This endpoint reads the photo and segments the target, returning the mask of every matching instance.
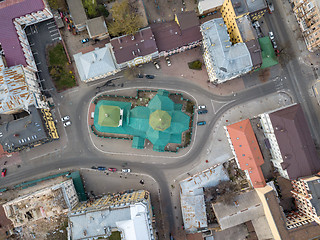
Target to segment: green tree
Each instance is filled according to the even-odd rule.
[[[96,0],[83,0],[83,4],[85,9],[87,10],[87,14],[89,18],[92,18],[97,17],[97,4]]]
[[[109,31],[110,34],[114,36],[125,35],[133,35],[138,31],[142,24],[140,17],[134,10],[127,0],[120,2],[115,2],[112,7],[110,11],[114,20],[113,22],[109,23],[108,27]]]
[[[50,8],[57,10],[59,7],[57,0],[48,0],[48,5],[49,3]]]

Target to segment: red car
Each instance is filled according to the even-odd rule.
[[[3,168],[1,174],[2,177],[5,177],[6,175],[7,169],[5,168]]]
[[[115,168],[109,168],[107,169],[111,172],[116,172],[118,170]]]

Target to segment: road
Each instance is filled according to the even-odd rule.
[[[291,58],[282,67],[282,71],[280,76],[267,82],[245,90],[230,96],[221,96],[215,95],[186,80],[178,78],[169,78],[160,74],[153,80],[141,79],[129,80],[122,78],[115,80],[116,87],[105,87],[100,90],[121,89],[121,84],[126,88],[138,88],[142,89],[146,87],[170,89],[175,89],[186,92],[194,97],[201,104],[211,105],[211,100],[223,103],[219,109],[215,109],[215,112],[205,128],[198,129],[192,150],[185,156],[176,159],[170,164],[130,162],[130,167],[136,171],[150,175],[159,183],[162,208],[165,217],[164,221],[168,230],[166,239],[169,232],[174,232],[181,223],[175,220],[172,201],[170,194],[170,186],[174,177],[165,174],[170,170],[192,169],[192,164],[198,161],[198,156],[207,149],[207,141],[215,124],[225,112],[234,107],[272,93],[280,91],[285,91],[291,94],[293,100],[301,103],[306,113],[309,124],[315,140],[319,143],[319,119],[309,95],[310,87],[314,80],[307,67],[301,64],[298,59],[299,53],[293,51]],[[90,167],[94,165],[111,165],[118,168],[127,161],[126,157],[120,155],[104,154],[95,150],[88,137],[87,125],[87,110],[90,99],[95,96],[97,86],[104,85],[102,83],[76,88],[63,94],[64,97],[55,99],[61,113],[70,115],[72,120],[72,126],[66,129],[66,136],[68,140],[68,144],[65,150],[32,160],[24,159],[24,164],[6,177],[2,182],[3,186],[13,184],[33,178],[47,175],[60,170],[71,169],[77,169],[83,167]],[[287,49],[298,49],[280,13],[266,16],[266,22],[274,32],[280,46],[286,44]],[[279,3],[275,2],[275,8],[279,7]]]

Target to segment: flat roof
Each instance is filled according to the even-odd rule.
[[[174,21],[170,21],[168,22],[151,24],[150,26],[155,37],[155,39],[159,52],[166,51],[174,50],[195,42],[202,40],[202,36],[200,31],[200,27],[198,25],[184,30],[181,30],[178,24]]]
[[[255,39],[245,42],[246,45],[250,53],[251,58],[252,62],[254,68],[259,67],[262,65],[262,54],[261,49],[259,43],[257,39]]]
[[[224,0],[218,0],[214,1],[210,0],[199,0],[198,7],[199,13],[202,14],[207,11],[222,6],[222,5],[224,2]]]
[[[246,15],[236,19],[236,22],[240,32],[241,36],[243,40],[243,42],[245,42],[256,39],[257,37],[256,31],[255,30],[252,25],[252,23],[248,16]]]
[[[309,176],[320,171],[320,161],[318,157],[314,142],[311,135],[308,124],[300,104],[295,104],[288,107],[268,113],[274,129],[274,133],[276,137],[279,146],[283,161],[281,164],[282,168],[286,170],[290,179],[293,180],[297,179],[298,177]]]
[[[117,63],[120,64],[134,59],[137,57],[145,56],[153,53],[157,53],[158,50],[154,36],[150,27],[141,30],[134,35],[135,36],[130,35],[126,35],[119,37],[111,39],[110,43],[111,43]]]
[[[191,28],[195,26],[200,26],[199,19],[196,14],[195,11],[186,11],[184,12],[179,12],[175,14],[180,28],[181,30],[185,30]]]
[[[0,2],[0,14],[1,18],[0,31],[0,42],[1,46],[4,51],[6,58],[6,62],[9,67],[21,64],[25,66],[27,65],[25,56],[21,46],[17,32],[13,22],[14,19],[31,13],[39,11],[44,9],[44,4],[42,0],[7,0]]]
[[[250,177],[251,182],[254,188],[264,187],[266,184],[261,168],[261,166],[264,162],[264,160],[261,151],[249,119],[248,119],[232,124],[226,127],[232,143],[233,147],[235,151],[236,157],[241,169],[247,171]]]
[[[48,138],[47,133],[43,124],[42,116],[38,110],[33,106],[28,107],[31,114],[26,117],[11,121],[0,126],[0,131],[1,135],[0,139],[0,143],[5,151],[11,150],[32,144]]]

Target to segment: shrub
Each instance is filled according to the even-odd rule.
[[[188,65],[191,70],[192,69],[197,70],[201,70],[202,68],[202,62],[200,60],[196,60],[192,62],[189,62]]]

